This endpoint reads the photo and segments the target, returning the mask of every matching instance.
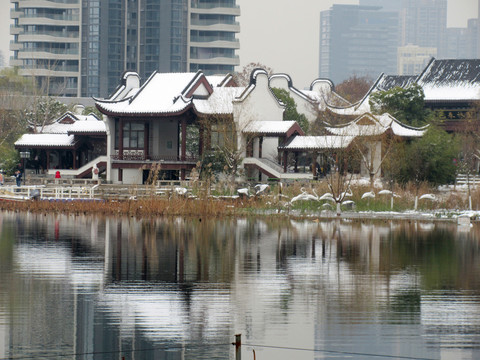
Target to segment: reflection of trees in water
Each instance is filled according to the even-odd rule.
[[[412,223],[406,225],[394,235],[391,242],[383,244],[382,251],[388,258],[383,266],[406,271],[418,272],[424,289],[469,289],[476,290],[480,289],[480,283],[478,279],[478,270],[480,263],[479,256],[479,250],[477,241],[460,240],[453,231],[444,224],[438,223],[430,230],[426,231],[419,230],[418,224]]]
[[[119,324],[136,324],[138,329],[145,327],[151,334],[168,333],[180,338],[186,336],[203,341],[205,334],[224,334],[218,331],[235,322],[237,328],[246,329],[253,334],[263,334],[264,328],[284,323],[296,322],[325,328],[329,333],[336,328],[340,333],[351,326],[377,324],[423,324],[429,315],[434,326],[445,308],[437,306],[435,297],[422,291],[449,289],[478,289],[478,227],[462,232],[453,224],[382,221],[349,221],[338,219],[332,221],[294,220],[283,218],[210,219],[188,218],[142,220],[129,218],[53,217],[40,224],[33,224],[21,217],[18,223],[19,234],[32,230],[37,240],[19,238],[17,242],[30,241],[35,244],[51,243],[54,250],[62,249],[69,267],[79,260],[83,266],[76,266],[77,278],[97,272],[101,280],[85,279],[85,283],[92,288],[99,284],[104,305],[124,320]],[[37,305],[54,313],[61,310],[70,313],[66,308],[71,301],[59,298],[52,301],[47,297]],[[29,281],[29,293],[53,293],[49,280]],[[6,230],[3,226],[0,241],[0,261],[11,251],[12,241],[5,243]],[[61,267],[51,280],[57,287],[56,292],[70,296],[70,279],[61,280],[66,289],[57,289]],[[41,324],[47,320],[47,311],[32,307],[32,318]],[[91,259],[101,248],[104,252],[105,268],[98,258]],[[55,220],[59,220],[59,239],[55,240]],[[102,335],[114,337],[110,328]],[[161,321],[177,326],[173,330]],[[230,336],[234,329],[228,329],[223,332]],[[28,293],[22,288],[17,294]],[[0,292],[3,277],[0,272]],[[32,254],[35,246],[27,248]],[[93,304],[89,298],[84,304]],[[457,305],[451,301],[452,310]],[[0,269],[7,265],[0,262]],[[105,317],[105,324],[112,319]]]

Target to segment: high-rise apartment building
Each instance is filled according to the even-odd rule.
[[[236,35],[241,29],[236,19],[240,12],[235,0],[35,0],[10,0],[13,5],[11,16],[14,22],[11,32],[14,38],[11,47],[13,58],[11,65],[19,66],[23,75],[31,76],[52,95],[77,96],[106,96],[112,92],[125,71],[137,71],[144,80],[155,71],[166,72],[178,72],[203,70],[207,74],[232,72],[239,61],[236,51],[240,47]]]
[[[320,77],[328,78],[337,83],[342,81],[353,75],[376,77],[382,72],[391,73],[396,73],[398,26],[398,13],[394,12],[382,11],[380,7],[351,5],[333,5],[330,9],[321,12],[320,25]]]
[[[236,33],[240,33],[240,26],[236,19],[240,14],[240,9],[236,4],[236,0],[190,0],[189,49],[189,55],[188,62],[190,71],[202,70],[207,74],[224,74],[229,72],[233,72],[235,66],[239,64],[239,59],[235,52],[240,46],[238,39],[236,39]]]
[[[40,0],[36,2],[26,1],[12,1],[13,7],[10,12],[14,23],[11,28],[13,39],[10,46],[14,56],[9,65],[21,67],[20,73],[26,76],[33,76],[36,80],[38,85],[50,93],[74,96],[78,94],[80,73],[80,48],[81,44],[80,23],[80,17],[81,9],[79,0]]]

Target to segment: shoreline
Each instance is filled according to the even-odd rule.
[[[249,200],[247,204],[240,200],[221,200],[215,199],[199,200],[183,199],[174,199],[111,200],[93,201],[60,201],[38,200],[12,201],[0,201],[0,210],[5,211],[41,213],[53,214],[57,213],[80,215],[88,215],[123,216],[143,218],[178,216],[190,218],[204,218],[264,216],[279,217],[316,221],[325,220],[374,220],[384,221],[389,220],[451,222],[460,225],[466,225],[480,221],[480,211],[468,210],[451,210],[447,209],[397,212],[393,211],[360,211],[346,210],[337,215],[333,210],[322,210],[318,212],[308,210],[269,208],[259,207],[259,202]]]

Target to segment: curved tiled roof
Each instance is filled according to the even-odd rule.
[[[425,96],[425,101],[454,101],[458,100],[471,101],[480,100],[480,59],[447,59],[439,60],[433,59],[418,78],[417,82],[423,89]]]
[[[331,135],[346,136],[377,136],[385,133],[390,130],[394,135],[402,137],[419,137],[423,136],[426,130],[427,126],[417,128],[402,123],[389,114],[385,113],[381,115],[374,115],[367,113],[358,117],[349,123],[338,126],[326,126],[325,128]]]
[[[199,70],[195,73],[154,73],[143,85],[136,89],[132,89],[123,99],[96,99],[96,106],[102,112],[108,115],[127,115],[160,116],[181,114],[189,109],[194,108],[197,112],[210,114],[215,113],[221,114],[233,112],[231,103],[235,97],[239,96],[240,90],[228,87],[231,76],[206,76]],[[219,100],[223,95],[231,104],[221,104]],[[219,106],[220,110],[216,113],[214,105]]]

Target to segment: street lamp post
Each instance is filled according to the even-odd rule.
[[[20,152],[20,156],[22,160],[22,164],[23,174],[24,186],[25,184],[26,179],[25,163],[25,159],[29,158],[30,156],[30,152],[28,151],[22,151],[24,152]]]

